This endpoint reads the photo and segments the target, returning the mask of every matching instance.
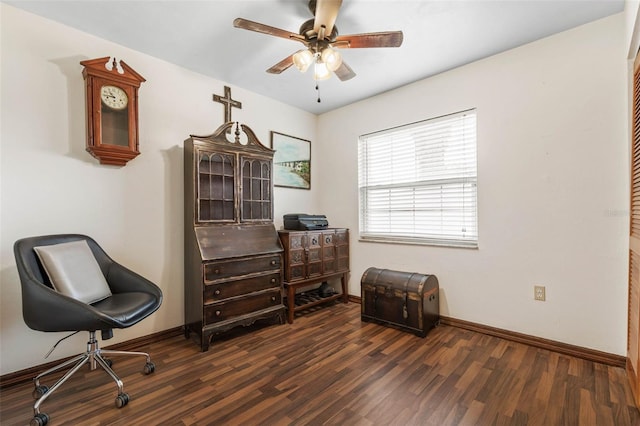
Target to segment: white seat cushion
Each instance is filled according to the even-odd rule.
[[[89,304],[99,301],[111,296],[111,291],[99,266],[90,248],[85,240],[70,242],[38,247],[34,248],[55,290],[65,295]]]

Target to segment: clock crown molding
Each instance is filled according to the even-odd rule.
[[[87,75],[95,76],[117,81],[121,81],[128,84],[136,87],[140,87],[141,83],[146,81],[146,79],[134,70],[127,64],[123,60],[117,61],[115,57],[108,56],[105,57],[81,61],[80,64],[84,66],[83,75],[86,79]],[[112,64],[112,69],[107,68],[107,64]],[[122,73],[118,70],[120,64],[120,69],[122,69]]]

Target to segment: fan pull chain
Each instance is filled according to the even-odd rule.
[[[316,84],[315,88],[318,93],[317,103],[321,103],[320,94],[319,85],[320,84],[316,82]]]

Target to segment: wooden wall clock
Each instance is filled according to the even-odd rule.
[[[110,57],[105,57],[79,62],[84,66],[83,75],[85,81],[87,121],[87,151],[100,160],[101,164],[124,166],[129,161],[139,155],[138,118],[138,90],[142,82],[147,81],[123,61],[118,62],[115,58],[111,61]]]

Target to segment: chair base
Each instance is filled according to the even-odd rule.
[[[110,350],[103,350],[99,348],[99,344],[94,331],[90,331],[87,346],[87,350],[83,353],[45,371],[34,378],[34,382],[35,388],[33,392],[33,396],[36,401],[33,408],[34,412],[34,417],[31,422],[31,426],[42,426],[46,425],[49,419],[48,415],[40,412],[40,407],[43,402],[85,364],[90,365],[90,370],[95,370],[99,365],[115,382],[118,389],[118,394],[115,401],[116,407],[121,408],[125,406],[129,401],[129,396],[124,391],[122,382],[111,368],[112,361],[102,356],[142,356],[146,357],[146,362],[143,370],[144,374],[152,374],[155,370],[155,366],[152,362],[148,353]],[[73,365],[51,388],[40,384],[40,379],[47,375],[64,369]]]

